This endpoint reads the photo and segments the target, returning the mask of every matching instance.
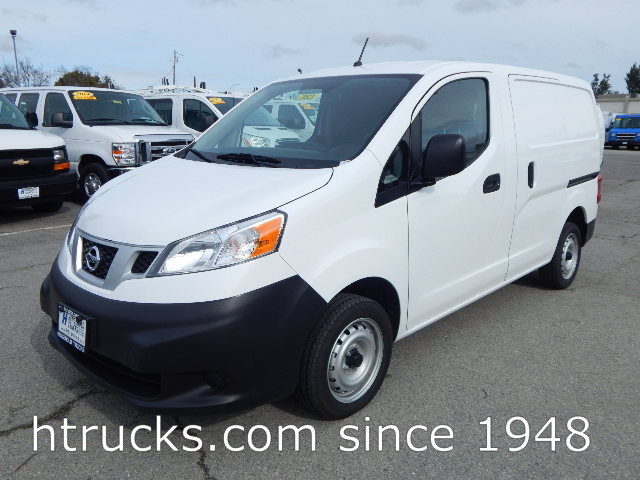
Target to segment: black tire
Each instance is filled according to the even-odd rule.
[[[550,262],[539,269],[539,274],[541,282],[546,286],[553,289],[564,289],[570,286],[577,274],[579,268],[581,257],[582,235],[580,229],[574,223],[566,222],[563,228],[553,256]]]
[[[83,166],[80,172],[79,185],[81,195],[85,201],[92,196],[97,190],[109,180],[109,176],[105,166],[99,163],[90,163],[90,164]]]
[[[63,204],[63,200],[58,200],[60,201],[51,202],[36,204],[32,205],[32,209],[37,212],[57,212],[61,208]]]
[[[391,323],[387,313],[381,305],[374,301],[362,296],[351,294],[340,294],[331,302],[312,335],[306,347],[302,363],[299,390],[299,397],[309,410],[327,419],[341,419],[353,414],[368,404],[377,392],[385,377],[389,365],[393,340]],[[352,388],[350,392],[346,389],[341,390],[334,377],[332,384],[328,373],[335,370],[335,366],[330,365],[332,358],[335,363],[341,362],[342,368],[340,378],[351,380],[361,377],[361,384]]]

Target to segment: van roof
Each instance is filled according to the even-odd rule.
[[[49,91],[59,91],[82,90],[103,91],[116,92],[127,93],[131,93],[124,90],[93,87],[73,86],[41,86],[37,87],[9,87],[0,89],[0,91],[40,91],[44,90]]]
[[[363,63],[361,67],[345,66],[317,70],[307,74],[290,76],[281,80],[290,80],[298,78],[332,76],[390,74],[416,74],[425,75],[441,69],[454,70],[461,73],[467,71],[471,72],[488,71],[499,73],[540,77],[554,79],[571,84],[588,85],[584,80],[561,74],[547,71],[532,69],[524,67],[495,64],[460,61],[448,61],[432,60],[430,61],[403,61],[376,63]]]

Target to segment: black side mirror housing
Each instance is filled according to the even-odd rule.
[[[440,134],[431,138],[423,155],[421,170],[421,175],[425,180],[430,179],[434,179],[454,175],[464,170],[466,163],[466,143],[463,136],[455,134]]]
[[[27,112],[26,114],[25,112],[25,117],[28,123],[31,128],[34,128],[38,126],[38,118],[36,113],[34,112]]]
[[[57,112],[52,114],[51,126],[66,128],[70,128],[74,125],[72,120],[65,120],[64,118],[64,114],[60,112]]]

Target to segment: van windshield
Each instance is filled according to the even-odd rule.
[[[2,94],[0,94],[0,129],[22,129],[29,130],[30,127],[21,111],[8,99]]]
[[[638,117],[630,117],[624,118],[618,117],[613,123],[612,128],[633,129],[640,129],[640,116]]]
[[[121,92],[104,90],[70,90],[69,95],[71,100],[83,123],[90,125],[122,125],[127,124],[134,125],[167,125],[145,99],[139,95]]]
[[[338,165],[341,161],[350,160],[360,154],[404,96],[419,79],[420,75],[398,75],[359,75],[300,79],[272,84],[253,94],[224,116],[189,148],[180,153],[180,157],[196,160],[223,163],[232,162],[263,166],[295,168],[325,168]],[[312,106],[314,113],[309,115],[305,110]],[[314,121],[308,121],[308,117],[313,117]]]

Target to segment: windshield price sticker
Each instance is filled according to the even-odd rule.
[[[213,104],[224,104],[226,103],[222,98],[216,97],[212,97],[208,100]]]
[[[92,92],[82,91],[74,91],[73,93],[72,91],[73,99],[76,100],[97,100],[95,96]]]
[[[297,100],[312,100],[316,98],[319,94],[299,94],[296,99]]]
[[[301,103],[300,105],[303,109],[308,110],[314,110],[314,108],[311,104],[307,103]]]

